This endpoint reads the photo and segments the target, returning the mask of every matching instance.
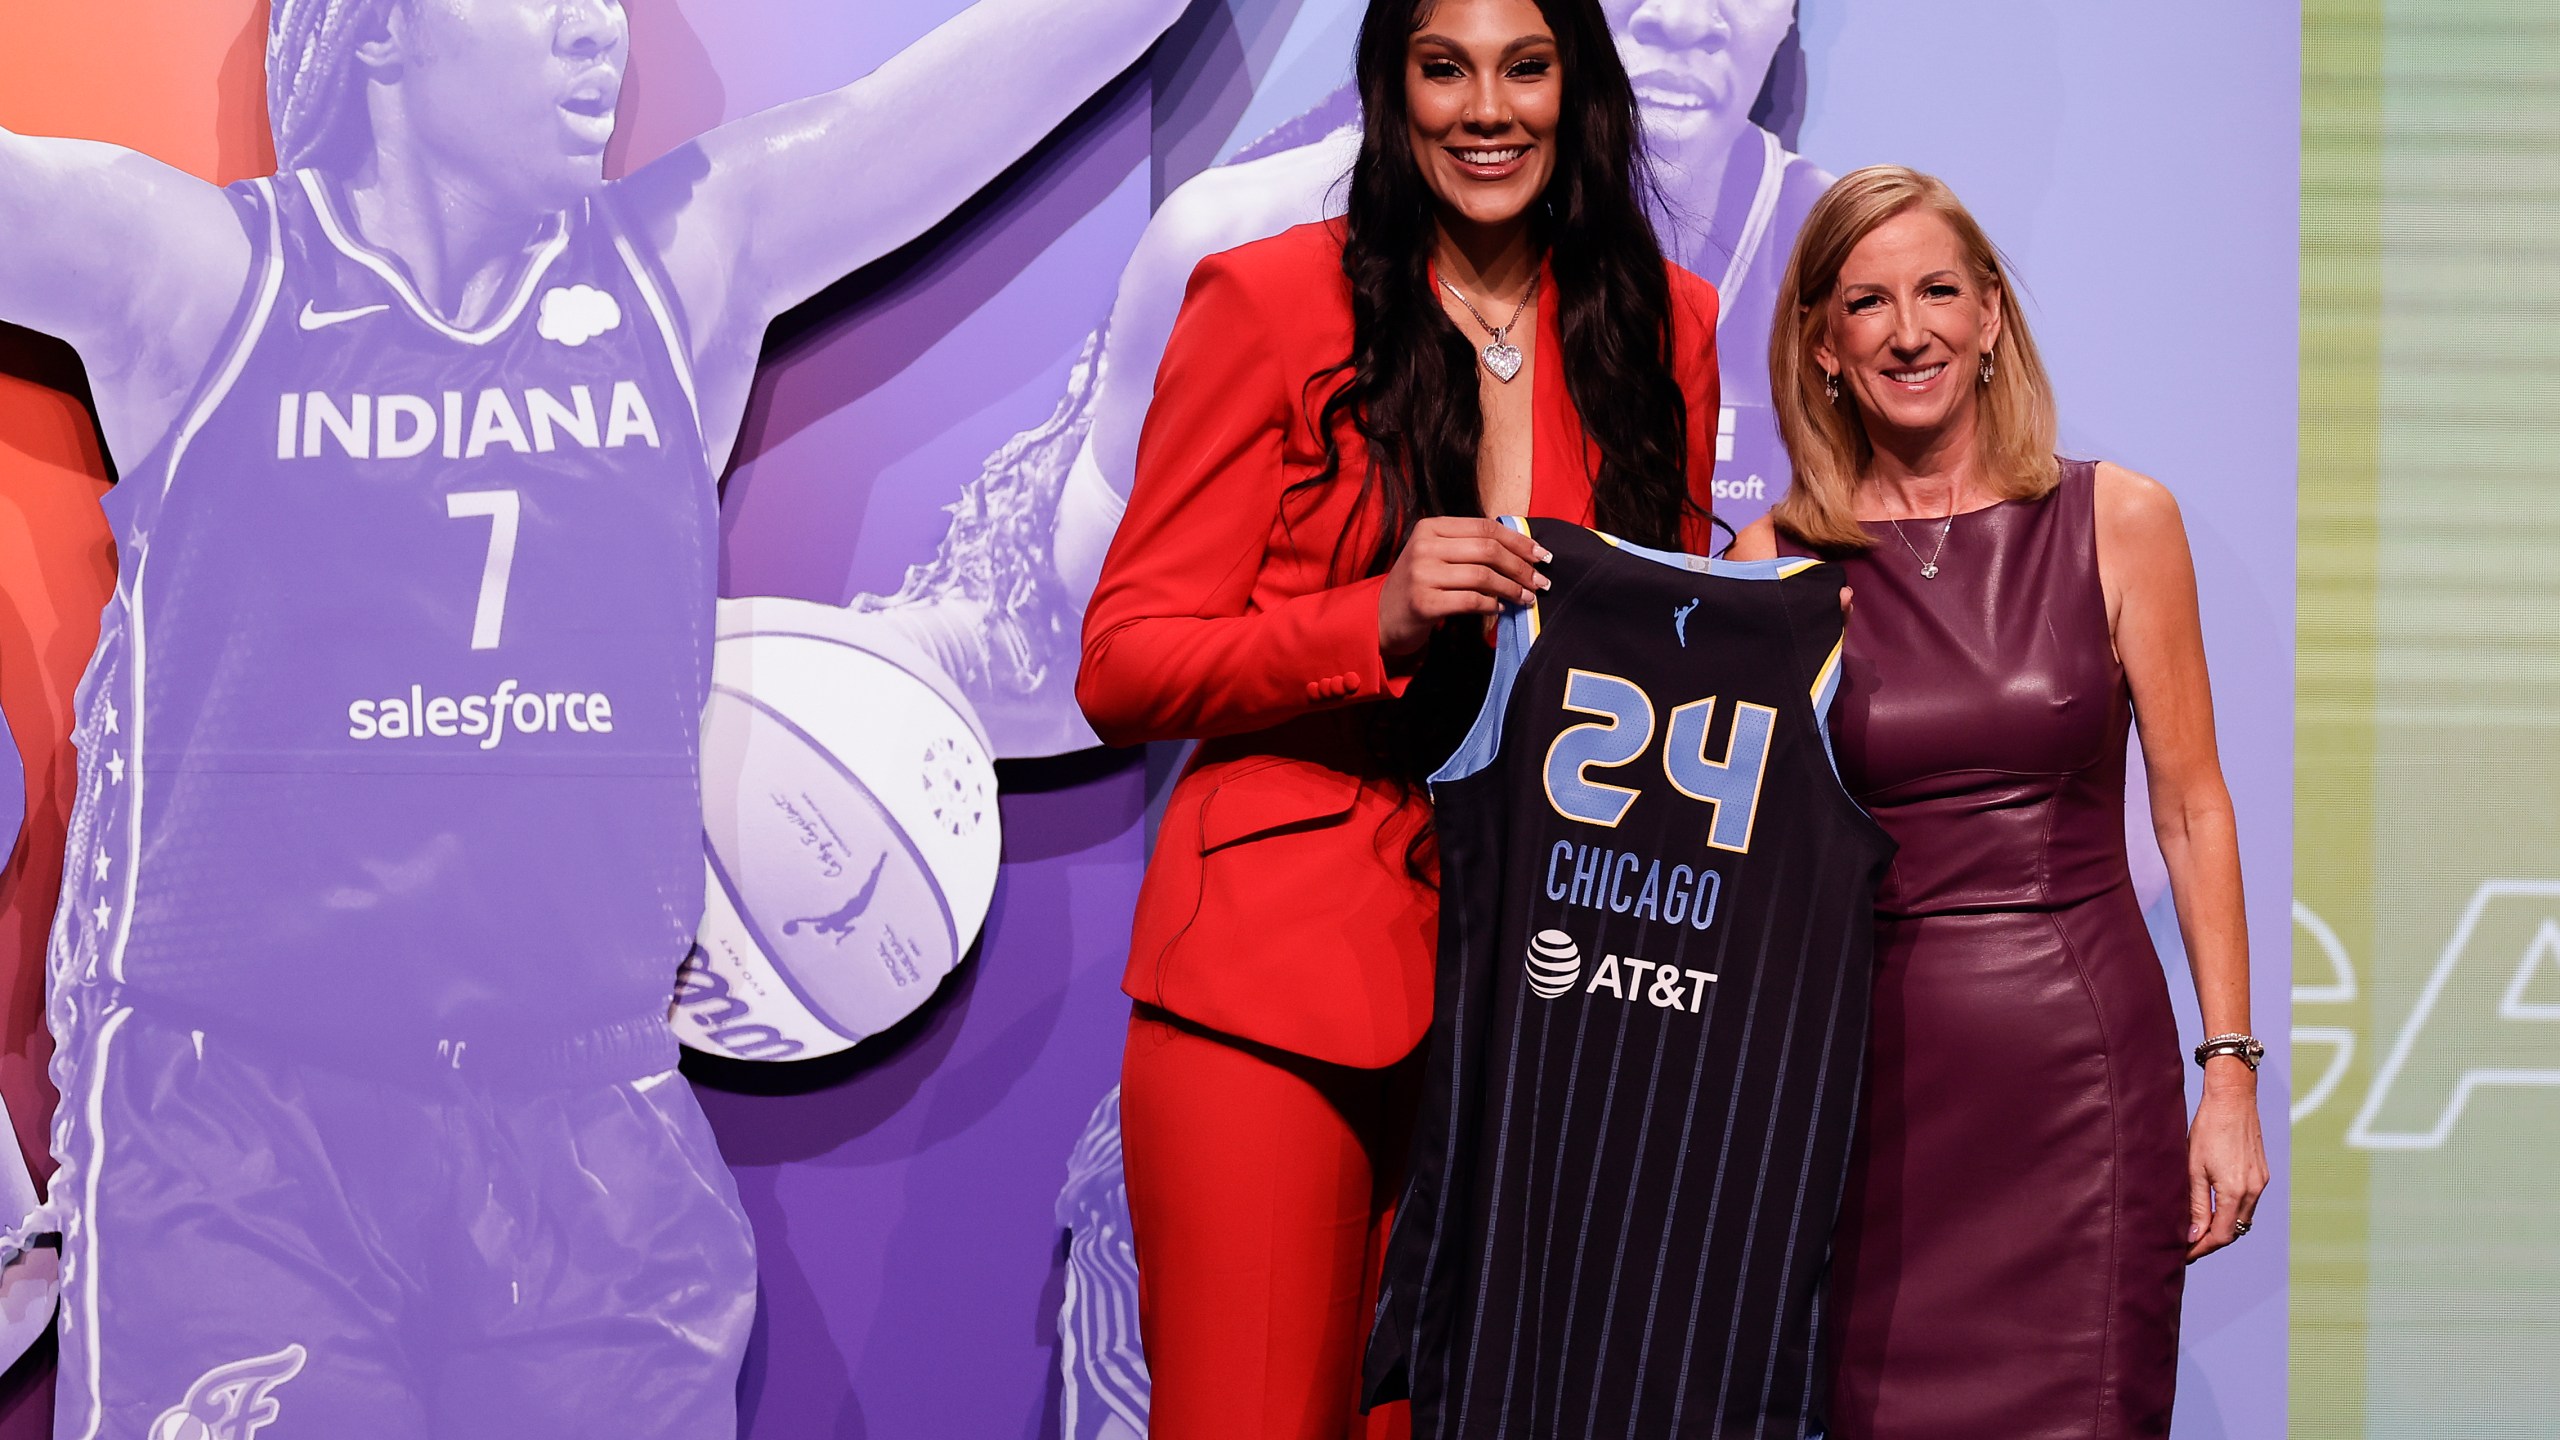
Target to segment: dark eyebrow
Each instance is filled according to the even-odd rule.
[[[1518,37],[1507,44],[1501,53],[1503,58],[1507,59],[1525,50],[1544,45],[1551,46],[1556,43],[1550,34],[1532,34]],[[1463,56],[1466,48],[1449,37],[1433,32],[1423,32],[1412,37],[1411,44],[1417,46],[1435,46]]]

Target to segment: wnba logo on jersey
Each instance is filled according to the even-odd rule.
[[[160,1414],[149,1429],[148,1440],[249,1440],[279,1417],[280,1405],[270,1392],[298,1375],[308,1356],[300,1344],[289,1344],[275,1353],[216,1366],[195,1380],[183,1401]]]
[[[357,460],[401,460],[436,451],[445,459],[480,459],[494,447],[525,454],[554,452],[565,441],[584,449],[619,448],[635,443],[660,449],[660,431],[640,385],[633,380],[613,381],[601,417],[592,386],[570,385],[565,399],[539,386],[516,392],[487,387],[471,398],[458,391],[442,391],[438,403],[416,394],[355,394],[341,398],[319,391],[284,393],[278,401],[276,457],[282,460],[321,458],[330,453]]]

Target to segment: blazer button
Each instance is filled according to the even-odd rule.
[[[1324,681],[1309,681],[1306,686],[1306,692],[1310,701],[1319,701],[1326,698]]]

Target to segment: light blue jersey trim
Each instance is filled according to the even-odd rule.
[[[1829,714],[1837,694],[1843,667],[1845,633],[1827,658],[1812,688],[1811,707],[1827,760],[1837,781],[1846,789],[1845,779],[1840,773],[1829,725]]]
[[[1720,578],[1754,581],[1783,579],[1823,562],[1797,557],[1780,557],[1766,560],[1738,561],[1702,557],[1682,552],[1660,550],[1634,544],[1594,531],[1614,548],[1676,568]]]
[[[1534,610],[1527,606],[1506,606],[1497,622],[1494,665],[1487,695],[1464,740],[1439,770],[1430,777],[1430,783],[1436,786],[1465,778],[1489,766],[1500,748],[1503,720],[1514,685],[1535,641],[1532,632]]]
[[[1519,673],[1540,635],[1535,604],[1505,607],[1497,621],[1494,664],[1486,698],[1463,741],[1428,782],[1434,785],[1452,783],[1477,773],[1492,763],[1501,745],[1504,716]],[[1747,581],[1772,581],[1786,578],[1823,562],[1798,556],[1749,561],[1723,560],[1640,546],[1594,530],[1594,534],[1614,548],[1654,562],[1714,578]],[[1828,721],[1841,672],[1841,647],[1836,645],[1808,694],[1826,758],[1838,780],[1838,768]],[[1526,519],[1504,515],[1499,522],[1528,535]]]

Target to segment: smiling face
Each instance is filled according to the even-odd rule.
[[[1932,209],[1914,207],[1877,226],[1850,250],[1828,301],[1814,359],[1850,392],[1871,434],[1880,428],[1918,437],[1945,434],[1972,423],[1977,413],[1980,363],[1997,342],[2002,322],[2002,295],[1971,265],[1956,229]]]
[[[1556,38],[1531,0],[1440,0],[1424,13],[1408,44],[1405,88],[1409,142],[1418,170],[1443,207],[1445,220],[1493,228],[1520,220],[1544,192],[1555,166],[1554,144],[1562,106],[1562,77]]]
[[[1727,144],[1745,122],[1794,19],[1795,0],[1604,0],[1603,6],[1637,94],[1648,137],[1656,147],[1674,151],[1703,143]]]
[[[390,7],[385,32],[362,51],[374,83],[396,89],[403,132],[432,154],[434,161],[511,200],[553,209],[602,184],[605,145],[611,134],[627,56],[628,28],[621,0],[408,0]]]

